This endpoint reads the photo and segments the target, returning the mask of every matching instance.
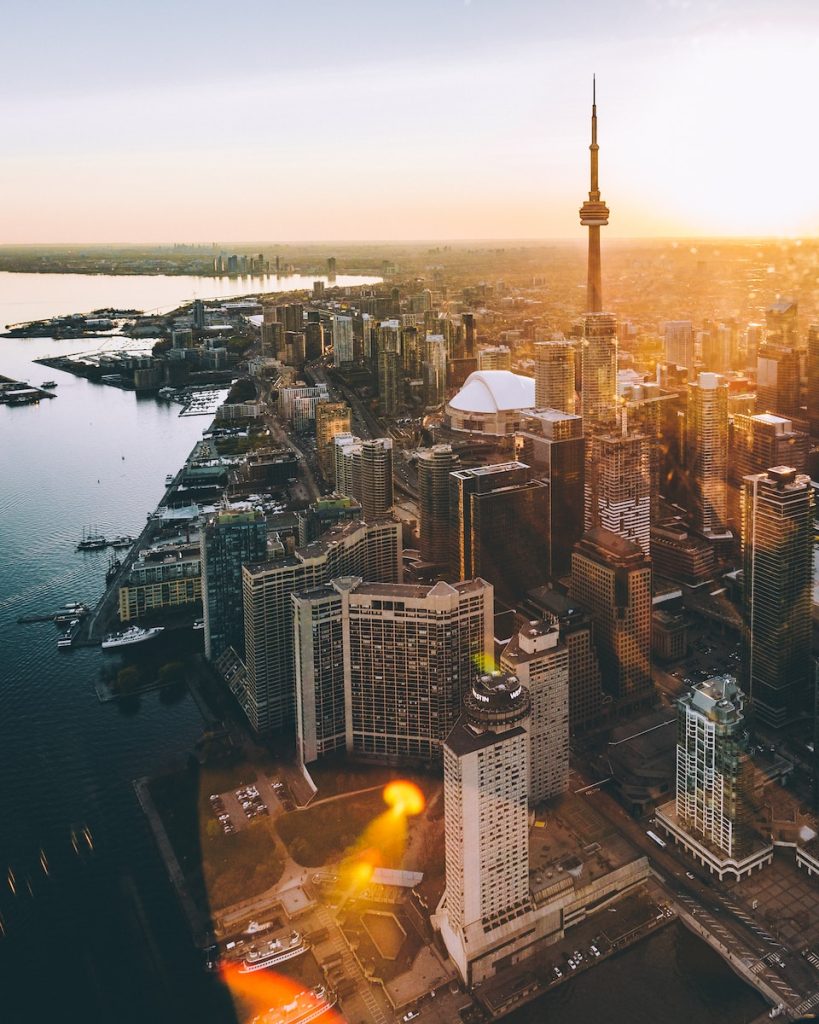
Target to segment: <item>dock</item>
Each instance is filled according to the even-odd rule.
[[[0,404],[6,404],[11,406],[37,403],[43,398],[53,399],[57,397],[52,391],[20,381],[15,381],[0,374]]]

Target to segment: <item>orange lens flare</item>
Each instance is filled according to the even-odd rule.
[[[419,787],[411,782],[403,780],[397,780],[389,783],[385,788],[383,796],[386,803],[399,816],[414,816],[419,814],[423,811],[425,804],[425,798]]]
[[[281,1019],[281,1011],[297,1003],[304,1008],[305,1013],[319,1009],[323,1001],[320,995],[305,989],[304,984],[269,969],[245,974],[233,963],[222,967],[221,974],[232,995],[241,1005],[243,1019],[254,1024],[273,1024]],[[343,1018],[328,1006],[326,1013],[321,1019],[329,1024],[342,1024]],[[333,993],[325,993],[325,998],[334,999]]]

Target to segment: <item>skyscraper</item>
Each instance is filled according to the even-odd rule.
[[[617,320],[611,313],[587,313],[583,319],[583,336],[581,347],[582,381],[581,406],[584,428],[588,434],[601,429],[610,429],[615,424],[617,403]]]
[[[382,517],[374,522],[350,522],[331,530],[316,541],[296,550],[295,554],[267,562],[245,565],[242,570],[245,635],[246,684],[237,697],[255,731],[279,730],[293,725],[295,707],[292,592],[317,587],[337,577],[355,575],[369,581],[398,582],[401,576],[401,530],[399,522]]]
[[[447,348],[443,335],[427,334],[424,345],[424,358],[422,366],[424,389],[424,403],[427,408],[433,408],[443,405],[446,395]]]
[[[481,580],[430,585],[372,584],[347,576],[321,588],[294,594],[298,749],[304,763],[335,750],[345,750],[360,757],[384,763],[438,762],[441,744],[460,714],[462,701],[477,668],[493,650],[493,606],[491,586]]]
[[[537,409],[554,409],[569,414],[575,414],[575,349],[573,343],[566,341],[551,341],[535,344],[535,400]]]
[[[498,345],[484,348],[479,350],[478,355],[478,370],[511,370],[511,350],[506,345]]]
[[[731,536],[728,530],[727,485],[728,428],[728,389],[721,377],[712,373],[700,373],[697,381],[689,384],[688,404],[686,423],[686,464],[688,469],[691,498],[690,514],[693,527],[707,537],[717,539]]]
[[[781,726],[809,708],[808,696],[812,680],[811,647],[811,614],[814,496],[809,477],[797,473],[793,467],[781,466],[744,478],[742,498],[742,526],[744,623],[742,673],[743,688],[752,701],[756,718],[772,726]]]
[[[446,949],[466,983],[472,985],[490,976],[500,955],[508,955],[521,945],[521,938],[510,923],[530,911],[528,837],[528,815],[530,695],[515,677],[500,673],[478,676],[464,699],[464,712],[444,743],[444,784],[446,889],[437,914]]]
[[[604,687],[617,703],[618,711],[625,713],[652,706],[654,695],[651,668],[651,623],[652,607],[651,562],[638,545],[600,527],[590,529],[576,546],[573,554],[570,598],[583,603],[592,615],[595,625],[595,637],[603,675]]]
[[[502,652],[501,669],[516,676],[529,692],[531,700],[530,739],[530,769],[529,802],[534,805],[560,794],[568,788],[569,776],[569,658],[567,646],[556,622],[537,621],[524,624]]]
[[[261,561],[266,557],[267,527],[265,517],[261,512],[228,510],[217,513],[204,524],[200,536],[205,655],[215,661],[229,647],[233,647],[240,658],[244,657],[244,618],[242,598],[242,564]]]
[[[732,676],[725,675],[698,682],[678,700],[678,736],[676,752],[676,801],[658,809],[658,822],[678,841],[721,878],[725,876],[740,878],[771,860],[772,845],[761,841],[754,828],[755,807],[753,769],[749,754],[749,738],[744,713],[744,697]]]
[[[382,438],[363,440],[348,434],[337,434],[333,439],[333,453],[335,472],[335,484],[337,492],[356,498],[361,504],[364,516],[368,518],[389,514],[393,505],[393,443],[391,438]]]
[[[400,322],[396,320],[381,322],[378,334],[377,347],[377,372],[379,399],[382,414],[389,417],[396,416],[401,396],[401,363]]]
[[[450,504],[451,574],[457,579],[481,577],[491,582],[501,596],[506,600],[546,581],[548,566],[547,489],[543,482],[532,480],[530,468],[518,461],[453,472],[450,476]]]
[[[688,373],[688,379],[692,379],[694,372],[694,344],[693,325],[691,321],[667,321],[664,326],[665,354],[666,360],[669,364],[686,367]]]
[[[812,438],[819,438],[819,323],[815,323],[810,326],[808,333],[807,354],[807,413],[810,426],[810,433]]]
[[[587,530],[596,525],[637,543],[647,556],[650,552],[651,506],[650,440],[642,434],[634,433],[612,434],[597,435],[589,439],[585,491],[585,525]]]
[[[547,535],[549,552],[548,559],[548,575],[554,577],[566,575],[570,570],[572,549],[583,533],[585,490],[585,442],[581,417],[552,410],[541,410],[525,415],[516,439],[521,461],[530,466],[535,478],[548,482],[548,502]]]
[[[315,410],[316,452],[320,470],[326,481],[332,481],[334,477],[334,465],[333,438],[340,434],[348,434],[351,429],[351,410],[347,402],[332,402],[328,401],[319,403]]]
[[[335,366],[340,366],[345,363],[351,363],[355,360],[353,322],[352,317],[339,315],[334,315],[332,319],[333,361]]]
[[[458,468],[460,461],[449,444],[440,444],[428,449],[420,449],[417,453],[417,462],[419,502],[420,549],[422,560],[439,565],[446,565],[449,559],[450,541],[449,505],[450,501],[450,474]]]
[[[761,412],[774,413],[783,416],[800,416],[800,377],[799,354],[796,348],[780,343],[775,340],[767,340],[759,348],[757,355],[757,409]]]

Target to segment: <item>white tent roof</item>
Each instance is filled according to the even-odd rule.
[[[493,413],[506,410],[534,408],[535,402],[535,382],[533,378],[517,374],[507,370],[479,370],[470,374],[461,390],[453,397],[449,404],[453,409],[466,412],[483,413]]]

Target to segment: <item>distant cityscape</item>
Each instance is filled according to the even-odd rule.
[[[233,881],[208,894],[172,798],[192,770],[139,782],[139,797],[206,965],[226,979],[268,968],[290,972],[297,990],[275,1021],[302,1024],[337,1007],[350,1021],[499,1020],[677,919],[706,942],[785,1020],[819,1007],[819,921],[815,912],[781,910],[783,890],[814,911],[819,899],[819,706],[815,580],[819,462],[819,309],[815,245],[715,242],[628,250],[600,245],[611,212],[601,197],[596,96],[592,104],[589,193],[578,214],[588,236],[584,304],[572,247],[450,247],[310,255],[179,246],[164,255],[0,254],[0,270],[248,275],[246,296],[196,300],[165,314],[113,308],[12,326],[8,336],[75,339],[81,350],[39,359],[44,366],[213,418],[136,538],[82,534],[79,549],[114,548],[99,604],[59,610],[62,647],[128,648],[201,631],[205,655],[185,677],[212,715],[195,758],[201,828],[201,857],[221,857]],[[317,278],[309,290],[268,293],[251,279],[297,272]],[[100,699],[124,699],[142,691],[136,675],[123,667],[107,677]],[[767,291],[771,259],[786,261],[794,297]],[[4,379],[0,392],[36,404],[44,390]],[[338,284],[341,274],[373,274],[376,283]],[[156,685],[180,682],[177,668]]]

